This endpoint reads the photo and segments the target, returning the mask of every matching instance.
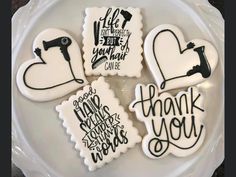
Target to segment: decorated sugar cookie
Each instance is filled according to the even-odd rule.
[[[87,81],[84,74],[81,55],[79,47],[76,41],[66,32],[59,29],[51,28],[45,30],[38,35],[35,39],[33,45],[33,50],[35,58],[25,61],[19,68],[17,75],[17,83],[18,87],[22,94],[30,99],[37,101],[46,101],[54,99],[63,96],[76,89],[87,84]]]
[[[204,99],[203,95],[198,90],[196,87],[189,87],[187,91],[181,91],[175,96],[169,95],[171,94],[165,92],[160,95],[157,88],[154,84],[150,84],[146,86],[141,84],[137,84],[135,91],[135,100],[130,104],[129,108],[131,111],[135,111],[137,117],[140,121],[144,122],[147,130],[147,135],[143,138],[142,143],[142,148],[145,154],[149,157],[153,159],[157,159],[166,156],[171,153],[179,157],[183,157],[191,154],[198,150],[202,144],[204,140],[205,134],[205,128],[203,121],[205,115],[205,111],[203,107],[203,103]]]
[[[98,8],[94,7],[85,9],[86,15],[84,25],[83,38],[84,36],[83,45],[83,49],[84,53],[83,57],[85,61],[84,63],[85,71],[86,75],[101,75],[105,76],[110,75],[115,75],[133,77],[140,77],[141,75],[142,63],[141,65],[142,57],[142,30],[141,32],[142,24],[142,18],[139,8],[135,8],[127,7],[129,8],[115,7],[108,7]]]
[[[100,77],[99,79],[84,87],[83,90],[77,92],[77,94],[70,97],[69,100],[62,102],[62,104],[57,106],[56,109],[59,113],[59,117],[63,120],[63,125],[71,136],[71,140],[76,143],[75,148],[80,151],[80,156],[84,158],[84,162],[88,167],[90,171],[92,171],[102,166],[106,163],[109,163],[114,158],[118,158],[121,152],[126,152],[128,147],[129,149],[142,140],[138,133],[137,129],[133,127],[132,122],[128,118],[128,114],[124,110],[124,108],[119,104],[119,100],[115,97],[113,91],[109,88],[109,84],[105,82],[104,78]]]
[[[175,26],[166,24],[155,27],[148,35],[145,40],[144,45],[144,53],[146,62],[154,77],[159,88],[160,92],[172,89],[184,87],[194,85],[203,81],[211,76],[217,64],[218,59],[218,55],[216,50],[213,45],[206,41],[201,39],[195,39],[185,43],[184,37],[181,31]]]

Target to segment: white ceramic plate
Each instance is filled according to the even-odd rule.
[[[121,0],[117,1],[113,0],[91,1],[93,0],[32,0],[27,5],[17,11],[12,19],[12,135],[12,155],[14,163],[21,168],[27,177],[100,177],[104,176],[123,177],[130,176],[141,177],[145,176],[152,177],[156,176],[165,177],[175,177],[179,176],[184,177],[210,177],[214,171],[224,159],[224,76],[224,21],[220,13],[205,0],[154,0],[139,0],[133,1]],[[54,108],[58,104],[63,100],[68,98],[72,93],[62,98],[49,102],[39,103],[31,101],[21,95],[16,85],[15,78],[17,69],[21,63],[28,59],[33,57],[32,48],[32,43],[35,36],[41,31],[49,27],[57,27],[65,29],[77,39],[81,48],[82,35],[81,35],[84,16],[84,8],[90,6],[113,6],[126,6],[140,7],[143,17],[143,28],[144,36],[154,27],[160,24],[167,23],[173,24],[179,26],[183,31],[187,40],[195,38],[202,38],[208,40],[214,44],[218,51],[219,55],[219,62],[211,78],[203,83],[198,85],[199,89],[206,94],[206,103],[207,115],[205,122],[207,133],[204,144],[197,152],[190,156],[183,158],[177,158],[171,155],[165,158],[158,160],[151,160],[144,155],[141,148],[141,144],[136,145],[135,147],[115,160],[94,172],[89,172],[79,155],[62,125]],[[112,88],[120,99],[122,104],[128,112],[128,106],[134,97],[134,91],[135,85],[139,82],[146,84],[153,82],[153,78],[143,61],[144,67],[142,73],[142,77],[138,79],[123,77],[106,77]],[[144,125],[136,119],[133,113],[129,113],[131,119],[139,130],[141,135],[146,134]],[[89,81],[95,80],[95,77],[89,77]]]

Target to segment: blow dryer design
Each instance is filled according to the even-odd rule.
[[[70,60],[70,56],[68,52],[68,48],[71,44],[72,43],[71,38],[63,36],[65,37],[60,37],[50,41],[43,41],[43,45],[46,52],[49,48],[54,47],[59,47],[61,51],[61,52],[63,55],[64,59],[68,62],[71,73],[75,82],[82,84],[84,81],[81,79],[76,79],[75,75],[74,74],[73,70],[71,66]]]
[[[147,36],[145,40],[144,47],[144,52],[146,61],[153,75],[160,90],[160,92],[172,89],[181,87],[190,86],[201,82],[210,77],[216,66],[218,60],[218,56],[216,51],[214,47],[208,42],[200,39],[195,39],[191,41],[186,43],[183,36],[182,32],[175,26],[165,24],[167,25],[161,25],[153,29]]]
[[[122,28],[123,30],[127,22],[131,20],[132,16],[132,14],[131,14],[127,11],[123,10],[122,9],[120,13],[124,18],[124,20],[122,24]]]
[[[205,46],[201,46],[199,47],[194,49],[194,51],[198,53],[200,61],[200,65],[193,66],[193,69],[192,69],[187,72],[187,76],[190,76],[194,74],[199,72],[202,76],[204,78],[205,78],[209,77],[211,73],[211,69],[209,64],[205,55]]]
[[[70,46],[72,42],[70,38],[66,37],[59,37],[59,38],[49,41],[45,42],[47,41],[43,41],[43,45],[45,50],[47,51],[49,48],[54,47],[60,47],[60,49],[66,61],[70,61],[70,57],[67,48],[68,50],[68,46]]]
[[[34,60],[29,60],[22,64],[18,71],[17,76],[17,80],[18,86],[23,95],[33,100],[40,101],[45,101],[57,98],[62,96],[86,84],[86,80],[84,76],[82,64],[80,51],[78,46],[74,39],[65,32],[58,29],[47,29],[39,34],[36,38],[33,46],[36,57]]]

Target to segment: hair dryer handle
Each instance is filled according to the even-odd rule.
[[[67,49],[69,47],[67,46],[61,46],[60,49],[66,61],[70,61],[70,57]]]

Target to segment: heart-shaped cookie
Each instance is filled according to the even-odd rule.
[[[144,53],[147,64],[150,69],[159,88],[159,91],[162,92],[167,90],[189,86],[199,83],[210,77],[216,66],[218,61],[218,55],[216,49],[208,42],[204,40],[200,39],[195,39],[185,43],[184,37],[180,29],[175,26],[166,24],[155,27],[148,35],[145,40],[144,45]]]
[[[45,30],[38,35],[35,39],[33,45],[33,51],[35,55],[35,59],[28,60],[21,65],[18,70],[16,78],[18,87],[22,94],[30,99],[37,101],[46,101],[61,97],[78,88],[88,83],[84,75],[81,55],[79,47],[77,43],[69,34],[62,30],[53,28]]]

